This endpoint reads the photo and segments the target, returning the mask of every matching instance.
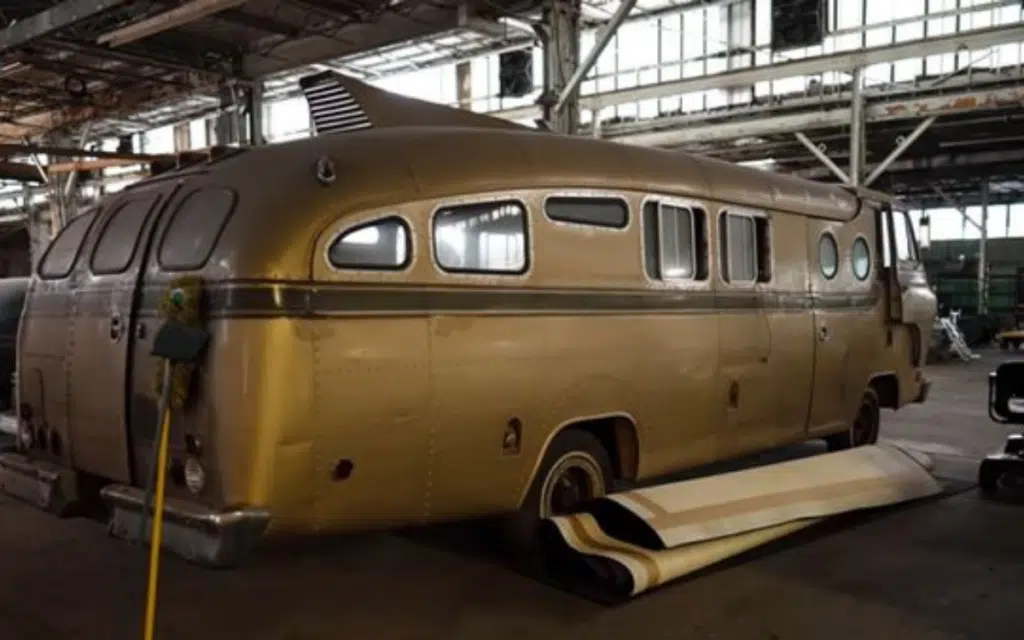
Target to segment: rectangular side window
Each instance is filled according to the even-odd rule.
[[[706,213],[702,210],[652,201],[645,204],[643,214],[645,269],[648,277],[654,280],[703,280],[707,277]]]
[[[627,204],[623,199],[608,197],[575,197],[553,196],[546,199],[544,204],[546,214],[551,220],[584,225],[622,229],[627,226],[629,217],[629,209]]]
[[[728,283],[743,283],[766,282],[771,281],[771,243],[770,224],[768,219],[759,215],[724,212],[719,219],[719,228],[722,277]]]
[[[518,201],[508,200],[468,204],[442,208],[436,212],[433,222],[433,240],[435,256],[438,264],[444,271],[473,273],[520,274],[528,269],[527,248],[527,218],[525,205]]]

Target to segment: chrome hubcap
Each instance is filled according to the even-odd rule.
[[[570,514],[587,501],[603,496],[605,492],[603,473],[599,464],[591,455],[581,452],[571,452],[559,459],[552,467],[542,488],[540,506],[540,516],[544,518]]]

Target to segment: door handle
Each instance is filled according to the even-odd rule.
[[[119,314],[115,314],[110,319],[109,331],[110,339],[116,342],[120,339],[124,329],[123,320]]]
[[[821,326],[818,331],[818,335],[820,342],[824,342],[829,340],[829,332],[827,326]]]

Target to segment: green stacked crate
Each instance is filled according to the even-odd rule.
[[[988,306],[990,313],[999,314],[1008,314],[1012,312],[1015,305],[1016,291],[1016,280],[1015,276],[1009,276],[1002,275],[998,276],[991,276],[989,280],[988,295]]]

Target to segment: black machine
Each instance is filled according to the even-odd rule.
[[[979,470],[979,486],[986,495],[994,495],[1007,493],[1018,499],[1024,498],[1024,434],[1014,434],[1008,438],[1002,452],[992,454],[984,459]],[[993,421],[1003,424],[1024,425],[1024,361],[1002,363],[989,377],[989,416]]]
[[[11,278],[0,278],[0,412],[12,409],[13,378],[16,361],[17,337],[21,314],[30,278],[25,277],[15,277]]]

